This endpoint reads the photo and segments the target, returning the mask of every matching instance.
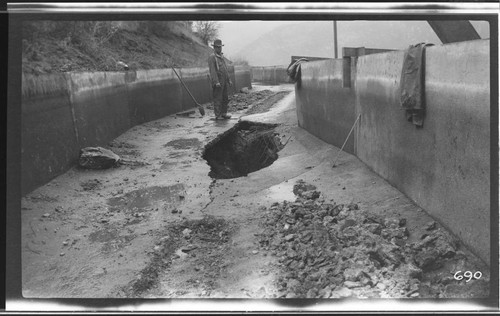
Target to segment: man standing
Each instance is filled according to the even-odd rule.
[[[222,42],[220,39],[216,39],[213,44],[214,49],[214,53],[209,56],[208,61],[209,69],[211,80],[214,104],[215,120],[229,119],[231,116],[227,113],[229,100],[228,97],[228,86],[231,87],[232,83],[230,79],[226,64],[222,55]]]

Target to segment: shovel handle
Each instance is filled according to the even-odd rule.
[[[201,106],[196,100],[187,87],[180,76],[179,75],[173,66],[170,66],[171,68],[174,72],[180,81],[183,86],[186,90],[194,102],[197,106],[197,107],[201,107]]]

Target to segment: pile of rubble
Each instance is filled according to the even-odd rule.
[[[259,242],[262,249],[277,257],[281,270],[277,285],[281,298],[334,298],[349,297],[368,298],[372,297],[397,298],[442,297],[447,283],[460,281],[449,279],[449,275],[430,277],[429,272],[437,269],[456,256],[459,243],[455,239],[432,222],[426,228],[426,233],[422,235],[420,241],[413,243],[408,242],[409,232],[404,218],[384,218],[376,214],[359,209],[357,204],[345,204],[326,203],[314,186],[299,180],[295,185],[293,191],[297,198],[295,202],[274,203],[266,212],[264,230],[259,236]]]
[[[272,107],[287,95],[290,93],[287,91],[279,91],[267,97],[263,100],[256,103],[251,106],[245,113],[247,115],[259,113],[263,113],[269,111],[271,107]]]
[[[247,109],[253,106],[257,103],[265,100],[276,93],[270,90],[253,91],[246,89],[247,90],[229,96],[228,111],[231,112],[239,111]],[[205,107],[209,109],[213,110],[213,103],[208,103]]]

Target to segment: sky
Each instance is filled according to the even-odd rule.
[[[292,23],[295,23],[292,21],[220,21],[219,36],[225,45],[223,51],[225,55],[230,56],[235,54],[245,46],[266,33],[280,26]]]
[[[301,21],[259,21],[255,20],[253,21],[220,21],[219,38],[223,41],[224,45],[223,52],[228,58],[235,56],[242,48],[256,40],[263,35],[283,25],[299,23]],[[486,22],[476,21],[471,21],[482,38],[489,37],[489,32],[485,32],[488,27]]]

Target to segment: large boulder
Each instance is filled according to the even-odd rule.
[[[120,157],[114,153],[110,150],[100,147],[87,147],[80,150],[79,165],[84,168],[89,169],[105,169],[116,166],[120,162]]]

